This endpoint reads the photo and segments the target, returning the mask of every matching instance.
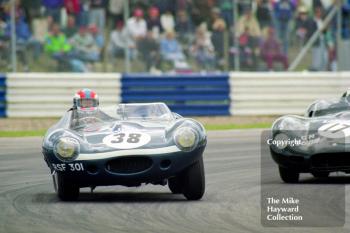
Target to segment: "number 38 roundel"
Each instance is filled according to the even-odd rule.
[[[149,143],[151,139],[150,135],[144,133],[136,132],[125,132],[121,133],[117,133],[111,134],[103,138],[103,143],[110,147],[116,148],[119,149],[131,149],[140,147]]]

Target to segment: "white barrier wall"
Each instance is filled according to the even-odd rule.
[[[65,111],[72,105],[73,96],[79,89],[86,88],[90,88],[94,90],[98,93],[101,102],[104,106],[113,105],[120,102],[121,86],[121,75],[114,73],[107,74],[103,73],[77,74],[79,73],[9,73],[7,76],[7,117],[57,117],[62,116]]]
[[[314,73],[304,72],[300,73],[268,72],[262,73],[238,72],[230,72],[230,90],[231,104],[230,111],[231,115],[271,115],[294,114],[303,114],[307,107],[316,100],[320,99],[339,98],[342,93],[350,87],[350,72],[330,73]],[[100,97],[101,106],[115,105],[121,101],[121,75],[113,73],[106,74],[102,73],[81,74],[73,73],[13,73],[7,75],[7,117],[58,117],[62,115],[72,103],[72,99],[75,92],[80,89],[86,87],[96,90]]]
[[[343,92],[350,88],[350,72],[328,73],[295,72],[291,73],[277,72],[255,73],[244,72],[242,73],[230,72],[230,78],[231,104],[230,111],[231,115],[271,115],[294,114],[303,114],[308,106],[316,100],[320,99],[339,98]]]

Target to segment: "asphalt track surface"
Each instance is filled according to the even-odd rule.
[[[210,132],[208,138],[208,145],[204,155],[206,175],[206,193],[201,201],[188,201],[181,195],[172,195],[167,187],[150,185],[137,188],[127,188],[118,186],[106,187],[97,187],[92,195],[89,189],[82,189],[81,197],[78,202],[65,203],[58,200],[54,191],[49,171],[41,156],[41,138],[18,138],[0,139],[0,233],[25,232],[65,232],[153,232],[206,232],[210,233],[223,232],[350,232],[350,217],[346,215],[344,226],[335,228],[266,228],[261,225],[260,210],[260,130],[247,130],[245,131],[234,131]],[[270,182],[283,185],[280,180],[276,168],[272,167]],[[350,210],[349,198],[346,198],[345,210]],[[311,181],[302,185],[306,186],[313,185],[313,178],[305,177]],[[347,197],[350,191],[346,186]]]

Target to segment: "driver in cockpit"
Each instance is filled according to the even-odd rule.
[[[80,90],[74,95],[73,102],[73,106],[70,110],[72,111],[72,115],[71,128],[75,128],[80,126],[85,125],[91,124],[110,118],[107,114],[103,113],[99,108],[99,100],[98,96],[96,92],[90,89],[85,88],[85,89]]]

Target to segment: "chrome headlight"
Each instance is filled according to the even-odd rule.
[[[78,155],[80,150],[80,145],[78,141],[78,140],[75,139],[70,137],[63,137],[59,139],[58,139],[54,146],[54,153],[59,159],[64,160],[71,160],[75,159]]]
[[[175,131],[174,138],[176,144],[181,150],[186,151],[190,151],[196,147],[198,143],[198,133],[193,129],[189,127],[181,127]]]

